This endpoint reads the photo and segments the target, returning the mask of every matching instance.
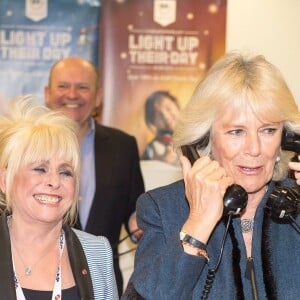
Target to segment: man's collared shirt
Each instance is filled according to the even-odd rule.
[[[83,231],[86,227],[89,215],[95,192],[95,159],[94,146],[95,128],[95,124],[93,119],[91,117],[90,122],[90,130],[84,137],[81,142],[80,148],[81,152],[81,166],[80,187],[79,214],[79,218]]]

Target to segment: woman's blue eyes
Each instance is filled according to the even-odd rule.
[[[271,135],[275,133],[278,129],[277,128],[273,128],[267,127],[269,128],[264,128],[260,130],[259,129],[259,133],[267,134],[271,134]],[[236,129],[228,131],[229,134],[235,135],[237,136],[241,135],[245,135],[246,133],[247,132],[243,129]]]
[[[71,171],[65,170],[67,171],[62,171],[61,174],[69,177],[73,177],[73,173]]]
[[[73,177],[73,172],[69,170],[61,170],[60,169],[59,174],[69,177]],[[33,168],[33,170],[39,173],[46,173],[47,171],[47,169],[42,167],[37,167]]]
[[[279,129],[276,128],[266,128],[265,127],[264,132],[268,133],[273,134]]]
[[[236,130],[232,130],[228,132],[229,134],[236,135],[242,135],[240,134],[244,133],[244,131],[240,129],[234,129]]]

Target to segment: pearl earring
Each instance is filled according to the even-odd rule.
[[[280,156],[277,156],[276,159],[276,163],[279,163],[281,159]]]

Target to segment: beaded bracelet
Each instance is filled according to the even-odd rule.
[[[196,255],[199,256],[200,256],[204,257],[207,261],[208,263],[209,261],[209,257],[207,252],[206,249],[203,249],[195,247],[192,244],[182,241],[182,245],[186,245],[190,246],[195,249],[197,250],[197,251]]]

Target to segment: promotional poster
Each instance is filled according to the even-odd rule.
[[[60,59],[73,55],[78,55],[90,60],[98,64],[98,54],[100,11],[100,1],[76,0],[53,1],[45,0],[1,0],[0,6],[0,103],[4,103],[21,94],[33,94],[43,104],[43,88],[47,83],[49,70],[53,63]]]
[[[103,14],[102,19],[101,52],[103,92],[102,123],[119,128],[137,137],[141,159],[162,161],[172,165],[178,164],[177,158],[172,151],[172,132],[176,118],[180,110],[185,106],[192,94],[196,84],[200,80],[210,67],[225,51],[226,1],[190,0],[128,0],[116,1],[104,0],[102,4]]]

